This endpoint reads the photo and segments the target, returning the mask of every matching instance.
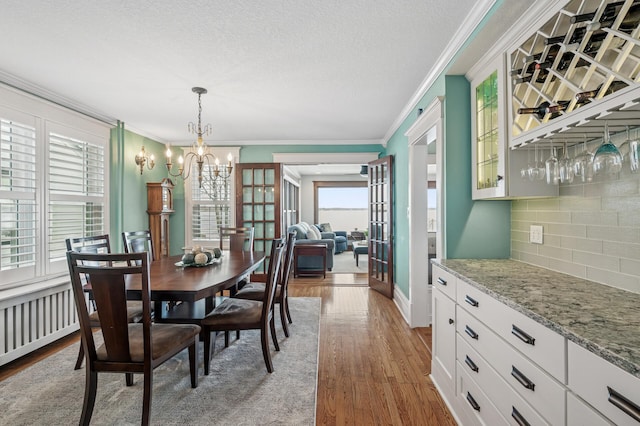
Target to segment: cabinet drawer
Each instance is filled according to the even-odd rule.
[[[438,265],[433,265],[432,273],[432,277],[433,287],[441,291],[449,297],[454,300],[456,299],[456,292],[457,280],[455,276],[439,267]]]
[[[460,337],[458,337],[457,351],[458,355],[458,369],[465,369],[468,375],[478,386],[492,402],[498,411],[505,419],[509,419],[511,423],[525,425],[549,425],[522,397],[515,393],[499,374],[491,367],[487,361],[472,348]]]
[[[602,416],[586,404],[571,392],[570,391],[567,395],[567,426],[583,426],[587,425],[592,426],[610,426],[613,424],[602,417]]]
[[[457,317],[458,347],[464,341],[481,355],[511,388],[516,393],[536,410],[551,424],[563,424],[565,417],[565,404],[566,392],[562,386],[539,367],[533,363],[501,339],[486,326],[463,309],[458,309]],[[458,362],[464,362],[463,358]]]
[[[569,364],[568,379],[569,388],[614,423],[618,425],[640,425],[640,379],[619,368],[573,342],[569,342],[568,349],[568,360]]]
[[[508,425],[507,421],[501,416],[496,408],[480,388],[461,367],[457,371],[458,392],[457,397],[457,404],[464,412],[464,417],[470,419],[471,424],[492,426],[501,425]]]
[[[502,338],[562,383],[566,382],[566,367],[565,341],[564,337],[556,333],[543,325],[511,308],[462,280],[457,281],[457,303],[485,324]]]

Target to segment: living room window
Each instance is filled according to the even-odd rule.
[[[330,223],[333,230],[342,230],[349,231],[366,229],[368,225],[368,190],[366,181],[314,181],[314,204],[315,208],[314,219],[314,223]]]
[[[0,288],[19,286],[62,276],[67,273],[65,239],[71,236],[97,235],[108,232],[108,152],[110,129],[108,125],[17,91],[0,86],[0,96],[7,106],[0,106],[0,225],[1,233],[0,248]]]

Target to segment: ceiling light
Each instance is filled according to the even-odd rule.
[[[172,154],[169,148],[166,152],[166,165],[168,172],[171,176],[180,177],[184,179],[188,179],[194,159],[198,169],[198,179],[200,188],[202,188],[204,165],[206,161],[207,169],[213,192],[217,194],[220,185],[226,187],[232,171],[232,162],[233,158],[231,153],[227,154],[227,166],[221,166],[218,158],[213,154],[208,152],[208,148],[203,139],[203,135],[209,135],[212,130],[210,123],[203,128],[201,124],[201,95],[206,94],[207,89],[199,87],[193,87],[192,91],[198,94],[198,113],[197,124],[190,122],[188,126],[189,131],[197,135],[197,141],[192,145],[192,150],[186,153],[184,159],[181,155],[178,159],[178,173],[172,173]],[[184,163],[187,163],[186,169]]]
[[[368,165],[362,165],[359,174],[363,177],[367,177],[368,173]]]

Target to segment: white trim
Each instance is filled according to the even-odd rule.
[[[279,145],[283,146],[298,145],[310,145],[314,146],[337,145],[383,145],[383,139],[356,139],[352,140],[348,139],[297,139],[295,140],[244,140],[222,141],[207,141],[208,145],[225,146],[234,146],[239,145],[244,146],[263,145]],[[177,146],[189,146],[193,144],[193,140],[185,141],[171,142],[172,145]]]
[[[442,54],[435,63],[417,90],[386,133],[383,139],[383,144],[385,147],[389,140],[407,118],[439,76],[445,69],[475,30],[495,3],[497,0],[479,0],[471,12],[462,23],[459,30],[445,48]]]
[[[377,160],[379,157],[379,152],[365,152],[361,153],[273,153],[273,163],[294,164],[321,164],[325,163],[332,164],[365,164],[371,161]]]
[[[410,301],[398,287],[399,286],[395,285],[394,286],[393,300],[402,316],[407,324],[411,325],[409,320],[410,316]]]
[[[423,327],[431,324],[431,290],[426,278],[428,275],[428,264],[425,260],[428,249],[426,212],[428,208],[427,195],[425,187],[427,180],[427,146],[430,141],[426,138],[435,138],[437,173],[436,185],[437,211],[436,254],[439,258],[442,253],[442,246],[444,226],[442,221],[444,217],[441,192],[443,185],[443,144],[444,140],[442,120],[442,111],[443,97],[437,97],[410,128],[406,132],[409,154],[409,178],[407,218],[411,231],[408,236],[409,250],[409,285],[408,322],[411,327]]]

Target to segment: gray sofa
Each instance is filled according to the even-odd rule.
[[[327,270],[332,271],[334,261],[333,259],[335,248],[335,233],[321,232],[314,226],[311,230],[311,226],[305,222],[301,222],[291,226],[287,230],[287,232],[296,231],[296,245],[313,244],[326,244],[327,248],[326,259]],[[306,269],[322,269],[322,260],[320,256],[302,256],[298,258],[298,269],[303,271]]]

